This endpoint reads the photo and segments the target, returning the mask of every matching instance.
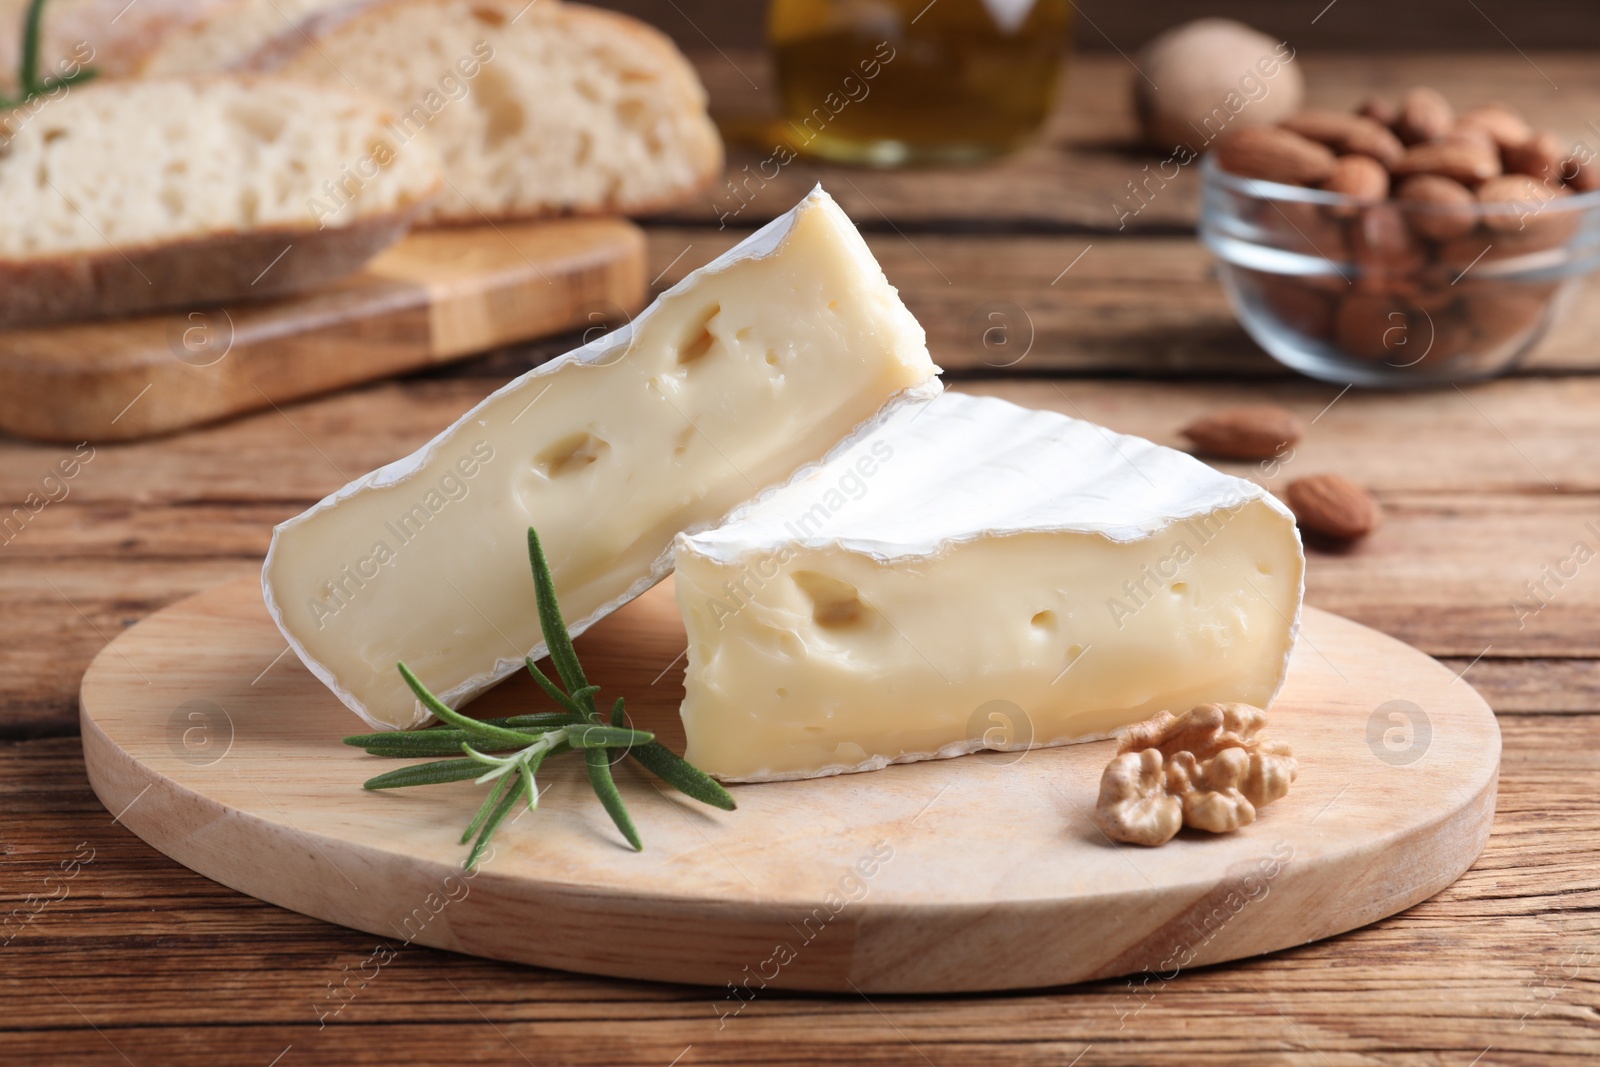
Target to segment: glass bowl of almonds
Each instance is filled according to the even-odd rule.
[[[1559,314],[1582,276],[1600,266],[1600,156],[1582,144],[1565,144],[1554,134],[1536,130],[1504,104],[1480,107],[1458,114],[1438,92],[1417,87],[1397,107],[1375,98],[1355,113],[1307,109],[1275,125],[1243,129],[1221,141],[1202,163],[1201,239],[1220,260],[1222,279],[1245,331],[1281,363],[1317,379],[1369,386],[1428,385],[1493,377],[1522,361]]]

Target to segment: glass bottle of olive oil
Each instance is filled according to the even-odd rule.
[[[1070,0],[771,0],[768,27],[785,118],[784,137],[802,153],[843,162],[885,166],[929,162],[956,163],[988,159],[1020,147],[1038,129],[1052,106],[1073,19]]]

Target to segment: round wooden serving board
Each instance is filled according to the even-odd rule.
[[[366,729],[286,651],[253,582],[216,588],[170,607],[124,633],[96,658],[82,683],[81,710],[87,774],[106,808],[151,845],[204,875],[269,902],[373,934],[392,949],[408,942],[575,971],[718,986],[718,1014],[733,1014],[764,986],[851,992],[945,992],[1036,987],[1145,971],[1171,971],[1301,945],[1392,915],[1449,886],[1479,855],[1493,822],[1501,738],[1492,712],[1470,686],[1416,649],[1341,618],[1308,608],[1287,686],[1271,713],[1270,735],[1291,742],[1302,768],[1293,792],[1235,835],[1186,832],[1159,850],[1109,843],[1088,819],[1113,742],[932,761],[819,780],[733,787],[740,808],[727,814],[660,790],[630,760],[617,775],[646,847],[636,854],[621,842],[572,758],[545,767],[541,807],[502,828],[492,856],[469,878],[458,838],[484,791],[470,782],[372,794],[359,783],[398,764],[343,745],[340,737]],[[591,680],[628,699],[632,720],[681,752],[681,626],[669,581],[577,641]],[[526,677],[508,682],[472,706],[486,716],[544,707]]]

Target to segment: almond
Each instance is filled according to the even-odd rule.
[[[1503,104],[1492,104],[1471,109],[1460,116],[1455,129],[1475,129],[1487,134],[1500,150],[1523,143],[1533,136],[1533,130],[1520,114]]]
[[[1410,145],[1435,140],[1446,135],[1455,125],[1454,110],[1442,94],[1432,88],[1418,87],[1408,91],[1401,106],[1400,113],[1395,123],[1396,131],[1402,140]]]
[[[1401,178],[1417,174],[1438,174],[1468,185],[1474,186],[1501,173],[1500,159],[1487,138],[1480,135],[1481,139],[1464,137],[1454,140],[1441,140],[1412,146],[1392,167],[1393,176]]]
[[[1261,274],[1255,274],[1252,287],[1258,300],[1265,304],[1283,327],[1308,337],[1322,339],[1331,338],[1338,294],[1326,291],[1310,278]],[[1345,283],[1334,276],[1334,280],[1342,291]]]
[[[1452,271],[1441,277],[1418,276],[1397,281],[1383,291],[1388,295],[1399,298],[1414,308],[1433,316],[1444,312],[1454,304],[1459,294],[1448,283],[1455,275]]]
[[[1349,253],[1343,223],[1332,217],[1322,205],[1293,201],[1263,201],[1257,205],[1259,211],[1258,224],[1271,236],[1273,247],[1313,255],[1338,262],[1348,258]]]
[[[1600,167],[1594,159],[1580,159],[1574,156],[1562,162],[1560,169],[1560,176],[1575,192],[1590,192],[1600,188]]]
[[[1549,200],[1560,194],[1556,191],[1559,187],[1550,188],[1537,178],[1523,173],[1512,173],[1498,176],[1485,182],[1477,191],[1475,198],[1483,203],[1500,203],[1525,202],[1536,204]]]
[[[1282,121],[1279,126],[1338,150],[1353,124],[1367,121],[1356,115],[1329,109],[1309,108],[1300,111]]]
[[[1364,488],[1338,474],[1318,474],[1291,481],[1286,490],[1287,502],[1303,530],[1343,541],[1356,540],[1372,532],[1380,523],[1380,510],[1376,501]]]
[[[1478,190],[1477,199],[1487,205],[1506,205],[1509,209],[1486,213],[1483,220],[1488,229],[1504,233],[1525,231],[1537,226],[1543,231],[1565,222],[1556,211],[1541,218],[1547,201],[1570,194],[1560,185],[1547,186],[1545,182],[1525,174],[1519,173],[1499,176],[1484,183]]]
[[[1359,269],[1357,287],[1370,288],[1375,284],[1381,287],[1398,278],[1409,277],[1426,264],[1426,251],[1409,229],[1401,205],[1385,202],[1362,209],[1359,217],[1351,223],[1350,244],[1352,257]]]
[[[1470,126],[1458,126],[1434,143],[1466,145],[1482,152],[1493,153],[1498,159],[1499,153],[1499,146],[1492,136],[1481,128]]]
[[[1561,163],[1569,154],[1561,145],[1559,138],[1549,131],[1542,131],[1530,137],[1521,143],[1507,147],[1503,151],[1504,165],[1507,172],[1527,175],[1543,180],[1556,180],[1559,176]]]
[[[1452,179],[1436,174],[1418,174],[1403,180],[1395,195],[1405,207],[1405,217],[1412,230],[1429,239],[1444,242],[1464,235],[1475,229],[1477,224],[1477,201],[1472,191]]]
[[[1381,97],[1375,96],[1369,96],[1356,111],[1362,117],[1368,118],[1386,127],[1392,127],[1399,117],[1399,111],[1393,104]]]
[[[1374,122],[1354,128],[1343,143],[1342,152],[1369,155],[1386,166],[1390,166],[1404,154],[1404,147],[1400,140],[1386,127]]]
[[[1181,431],[1201,452],[1220,457],[1245,460],[1266,459],[1276,456],[1281,448],[1298,442],[1303,432],[1298,419],[1286,409],[1273,405],[1251,405],[1224,409],[1202,416]]]
[[[1353,154],[1339,157],[1336,161],[1334,172],[1321,186],[1325,191],[1338,193],[1362,201],[1381,201],[1387,197],[1389,189],[1389,174],[1381,163],[1369,156]],[[1335,214],[1354,214],[1355,209],[1345,207],[1333,209]]]
[[[1387,166],[1403,155],[1404,147],[1397,137],[1383,125],[1358,115],[1322,109],[1306,109],[1283,121],[1280,126],[1327,146],[1342,154],[1360,154],[1370,156]]]
[[[1506,285],[1489,286],[1484,285],[1463,297],[1466,321],[1487,347],[1519,341],[1540,324],[1551,302],[1552,292],[1540,291],[1538,287],[1512,288]]]
[[[1412,332],[1412,316],[1407,305],[1393,296],[1379,292],[1352,292],[1343,299],[1335,318],[1335,339],[1341,350],[1357,359],[1404,364],[1411,358],[1405,354]]]
[[[1288,130],[1274,127],[1256,127],[1241,130],[1222,143],[1217,150],[1218,163],[1225,170],[1236,175],[1290,184],[1312,186],[1319,185],[1331,176],[1335,162],[1335,154],[1325,146]]]
[[[1475,230],[1470,233],[1443,243],[1437,248],[1436,257],[1441,268],[1452,272],[1452,277],[1472,266],[1481,263],[1491,263],[1507,257],[1508,252],[1499,238]]]

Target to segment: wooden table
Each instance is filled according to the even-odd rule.
[[[568,338],[150,443],[66,449],[0,441],[0,502],[55,498],[0,539],[0,848],[0,1063],[241,1064],[498,1062],[548,1064],[1139,1063],[1477,1064],[1594,1062],[1600,1039],[1600,562],[1585,562],[1520,620],[1512,605],[1582,543],[1600,549],[1599,301],[1576,311],[1528,369],[1493,384],[1407,395],[1344,391],[1284,374],[1241,335],[1192,237],[1193,176],[1174,183],[1119,233],[1110,201],[1148,159],[1128,152],[1127,68],[1115,56],[1077,64],[1063,109],[1040,146],[991,170],[909,175],[792,167],[737,218],[740,227],[787,207],[819,174],[857,219],[959,387],[1082,416],[1168,443],[1195,413],[1238,400],[1277,400],[1311,423],[1308,437],[1273,485],[1315,471],[1338,471],[1372,486],[1386,507],[1386,525],[1363,546],[1310,559],[1308,601],[1405,639],[1461,671],[1499,711],[1505,746],[1496,832],[1480,861],[1457,885],[1405,914],[1328,942],[1198,972],[1012,995],[931,999],[766,995],[719,1027],[713,990],[600,980],[400,947],[334,1019],[319,1027],[317,1007],[374,953],[377,940],[256,902],[188,872],[121,829],[87,789],[76,732],[77,680],[109,636],[179,597],[257,571],[272,526],[354,476],[413,449],[512,373],[567,346]],[[1304,60],[1316,100],[1345,105],[1370,88],[1430,82],[1463,99],[1493,89],[1574,137],[1600,109],[1592,56],[1499,56]],[[662,287],[738,239],[704,207],[652,227],[652,252]],[[724,111],[753,111],[769,78],[758,57],[741,53],[702,64]],[[1025,359],[1002,372],[985,361],[979,321],[998,301],[1034,339]]]

